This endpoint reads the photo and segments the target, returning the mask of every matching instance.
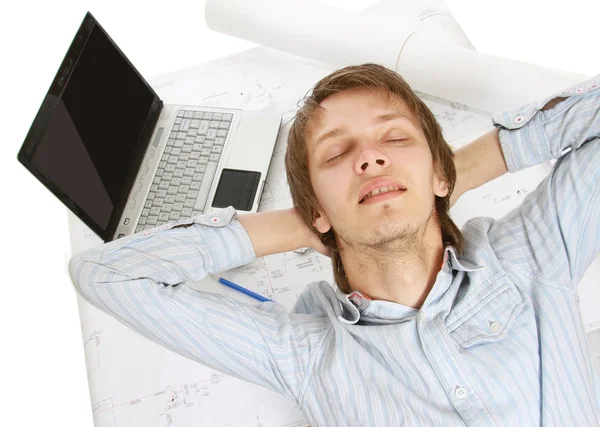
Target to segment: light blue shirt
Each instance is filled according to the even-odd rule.
[[[465,252],[460,258],[450,246],[445,250],[445,263],[420,310],[382,300],[356,305],[326,282],[309,283],[290,313],[277,303],[244,304],[233,299],[192,289],[183,283],[245,264],[256,258],[251,242],[232,207],[136,233],[76,255],[69,261],[69,272],[77,291],[88,301],[142,335],[182,355],[223,372],[279,392],[295,403],[313,427],[354,426],[600,426],[600,382],[592,363],[579,309],[577,283],[600,249],[600,76],[534,104],[493,117],[510,173],[555,158],[560,158],[547,178],[516,209],[500,219],[477,217],[464,225]],[[557,95],[567,99],[546,112],[539,109]],[[188,227],[172,228],[178,224],[192,224]]]

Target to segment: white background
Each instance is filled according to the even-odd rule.
[[[162,2],[129,0],[23,1],[2,5],[0,13],[0,120],[2,139],[0,146],[0,225],[1,229],[0,260],[2,284],[0,290],[0,424],[6,426],[93,426],[78,311],[74,291],[67,274],[67,264],[70,254],[66,208],[16,161],[17,154],[43,98],[86,11],[91,11],[143,75],[148,77],[194,65],[252,47],[251,43],[209,31],[204,20],[204,1],[171,0]],[[598,22],[600,3],[596,0],[571,0],[564,2],[551,2],[540,0],[504,0],[495,2],[476,0],[445,0],[478,51],[576,72],[591,76],[600,73]],[[375,0],[351,1],[328,0],[333,4],[345,4],[350,11],[359,5],[371,5]]]

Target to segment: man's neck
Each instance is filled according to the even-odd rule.
[[[374,300],[382,300],[394,302],[415,308],[421,307],[434,284],[443,263],[444,255],[444,249],[439,226],[435,227],[430,224],[424,232],[418,233],[407,241],[395,242],[384,249],[358,246],[348,247],[341,251],[341,256],[345,272],[352,290],[358,291]]]

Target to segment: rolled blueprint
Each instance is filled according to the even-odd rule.
[[[441,41],[439,32],[435,37],[416,26],[414,16],[382,18],[376,13],[354,13],[326,5],[316,0],[254,0],[250,2],[242,0],[207,0],[205,17],[208,27],[213,30],[325,63],[333,67],[341,67],[369,62],[375,62],[398,72],[416,90],[493,113],[519,107],[584,80],[586,76],[479,53],[467,47],[469,41],[458,44],[450,37],[450,42]]]

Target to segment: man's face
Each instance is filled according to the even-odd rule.
[[[308,153],[310,178],[319,203],[318,210],[320,215],[313,223],[322,234],[332,227],[342,242],[356,243],[383,248],[390,242],[415,236],[416,231],[428,225],[434,208],[435,195],[442,197],[447,195],[446,184],[438,179],[433,167],[430,149],[418,122],[411,114],[403,101],[393,94],[395,102],[387,103],[384,91],[368,88],[355,88],[329,96],[321,104],[324,110],[321,115],[309,123]],[[372,185],[400,188],[362,200],[362,193],[369,190]]]

